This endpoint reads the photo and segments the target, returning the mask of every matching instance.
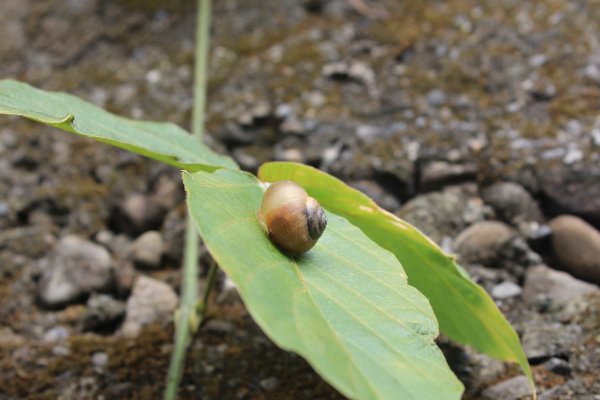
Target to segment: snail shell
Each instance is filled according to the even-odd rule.
[[[288,253],[296,255],[310,250],[321,236],[327,224],[327,218],[323,210],[317,201],[308,195],[304,189],[292,181],[281,181],[271,185],[265,192],[258,216],[261,225],[272,241],[281,249]]]

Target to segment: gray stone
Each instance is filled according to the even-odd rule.
[[[575,145],[575,144],[571,144],[567,146],[567,151],[564,157],[563,158],[563,163],[567,165],[570,165],[578,162],[582,160],[584,155],[582,150]]]
[[[113,274],[113,267],[111,257],[105,248],[75,236],[66,236],[55,246],[50,255],[40,262],[43,272],[38,288],[38,296],[42,303],[49,307],[57,307],[78,301],[95,291],[107,291],[111,289],[114,283]]]
[[[86,306],[86,310],[82,316],[83,330],[101,330],[109,328],[119,322],[125,314],[125,303],[116,299],[109,295],[105,294],[94,294],[88,300]]]
[[[501,377],[506,376],[508,364],[480,353],[470,348],[464,348],[468,355],[470,365],[472,369],[468,375],[471,377],[470,386],[476,388],[483,388],[488,386],[492,383],[498,382]]]
[[[132,244],[133,256],[135,263],[140,266],[150,268],[155,268],[160,265],[164,244],[160,232],[156,231],[147,231],[136,239]]]
[[[565,376],[567,377],[571,375],[572,369],[568,362],[563,359],[555,357],[553,357],[546,361],[543,365],[547,370],[559,375]]]
[[[552,308],[562,308],[575,298],[592,293],[596,293],[600,294],[600,289],[593,285],[576,279],[564,272],[554,270],[544,265],[538,265],[527,270],[523,293],[523,298],[526,304],[531,305],[537,305],[541,302],[550,302]]]
[[[543,215],[537,203],[525,188],[518,184],[510,182],[500,182],[486,188],[482,192],[482,199],[493,208],[498,219],[517,226],[522,223],[529,222],[534,222],[543,223],[544,219]]]
[[[600,226],[600,181],[600,169],[597,162],[570,168],[560,167],[549,168],[542,164],[538,165],[539,182],[544,201],[545,211],[552,215],[569,214],[578,216],[596,226]]]
[[[600,233],[590,225],[581,219],[574,216],[565,215],[555,218],[549,223],[552,230],[552,250],[558,262],[562,268],[576,277],[593,283],[600,284]]]
[[[106,247],[111,253],[116,260],[122,260],[131,258],[131,245],[132,241],[128,235],[122,234],[115,235],[109,231],[100,231],[96,236],[96,241]]]
[[[446,97],[445,93],[441,90],[437,89],[433,89],[427,93],[427,100],[430,105],[436,107],[442,106],[446,101]]]
[[[457,164],[444,161],[433,161],[424,165],[421,170],[420,181],[420,189],[424,191],[436,190],[450,184],[454,184],[474,179],[477,171],[475,164]]]
[[[138,227],[145,225],[145,220],[147,212],[148,204],[148,199],[142,194],[138,193],[134,193],[125,199],[121,206],[122,210],[131,223]]]
[[[359,180],[350,183],[351,186],[359,190],[368,196],[372,199],[379,205],[383,208],[389,211],[394,212],[400,208],[400,203],[398,199],[388,192],[378,184],[370,180]]]
[[[166,209],[156,202],[149,196],[139,193],[134,193],[127,197],[117,208],[117,214],[115,218],[115,224],[119,230],[132,234],[146,231],[158,227],[161,223],[166,213]]]
[[[110,230],[104,229],[97,232],[94,238],[96,242],[108,248],[109,248],[111,243],[114,239],[114,234]]]
[[[92,363],[94,367],[100,369],[104,368],[107,364],[109,360],[108,354],[105,352],[97,352],[92,354]]]
[[[591,132],[592,141],[594,146],[596,147],[600,147],[600,121],[597,121]]]
[[[168,210],[174,207],[183,197],[180,180],[173,179],[172,177],[162,174],[154,185],[153,191],[150,197],[150,201],[155,205],[165,210]]]
[[[303,151],[297,148],[282,148],[279,146],[275,146],[275,152],[274,156],[275,160],[301,163],[305,163],[305,156]]]
[[[491,293],[492,297],[496,299],[501,300],[513,297],[519,296],[522,292],[521,287],[515,283],[509,281],[505,281],[493,287]]]
[[[441,244],[444,236],[454,237],[471,223],[484,219],[485,212],[483,202],[476,194],[476,189],[474,185],[449,186],[443,190],[429,193],[415,197],[405,204],[396,214],[415,226],[437,243]]]
[[[541,360],[548,359],[552,357],[564,357],[570,354],[572,346],[574,346],[581,337],[581,328],[577,325],[572,324],[568,325],[553,322],[544,324],[526,326],[522,339],[523,348],[529,360]]]
[[[589,318],[590,314],[600,309],[600,296],[596,291],[595,293],[577,297],[569,301],[560,312],[556,315],[556,319],[561,322],[566,323],[572,322],[581,325],[587,325],[588,321],[592,323],[597,322],[594,318]],[[598,321],[597,326],[596,331],[600,332],[600,321]],[[600,354],[598,354],[598,355],[600,359]]]
[[[517,376],[501,382],[489,387],[482,392],[482,399],[489,400],[519,400],[527,398],[532,395],[532,389],[529,382],[525,376]]]
[[[127,302],[125,320],[120,330],[121,334],[128,337],[134,337],[138,335],[144,326],[151,324],[160,324],[165,325],[171,322],[173,318],[173,314],[178,303],[178,298],[175,292],[168,284],[146,276],[138,276],[134,284],[132,292]]]
[[[115,280],[116,292],[120,297],[124,297],[128,296],[131,291],[134,282],[136,277],[137,272],[130,261],[119,261],[115,267]]]
[[[456,239],[454,247],[460,258],[464,263],[480,264],[491,267],[497,266],[503,247],[507,246],[517,234],[511,228],[502,222],[492,221],[481,221],[464,230]]]
[[[386,161],[380,162],[374,162],[372,168],[373,179],[387,191],[400,199],[406,199],[414,194],[415,190],[415,163],[403,157],[387,159]]]
[[[64,326],[59,325],[51,328],[43,334],[43,340],[47,342],[54,342],[63,341],[69,338],[71,334],[68,328]]]
[[[543,392],[538,396],[538,400],[554,400],[571,399],[575,399],[577,398],[567,385],[557,386],[547,390]],[[588,398],[588,400],[598,400],[593,398]],[[579,400],[584,400],[580,398]]]
[[[67,356],[72,353],[70,349],[67,345],[63,344],[58,344],[52,348],[52,354],[57,357],[61,357],[62,358]],[[65,341],[61,342],[64,343],[64,342]]]

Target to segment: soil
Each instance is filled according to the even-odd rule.
[[[560,269],[543,229],[554,216],[568,214],[583,218],[595,233],[600,226],[600,15],[600,0],[484,1],[369,1],[372,13],[353,6],[348,0],[229,0],[214,2],[206,143],[216,150],[231,155],[245,169],[254,172],[262,162],[273,160],[299,161],[321,168],[362,189],[391,211],[398,212],[450,250],[457,235],[471,224],[508,215],[517,237],[486,263],[470,262],[464,266],[491,294],[525,341],[541,399],[597,399],[600,392],[600,296],[594,292],[555,309],[542,301],[527,301],[521,292],[505,297],[505,288],[526,288],[527,272],[537,263]],[[56,307],[40,302],[39,286],[45,258],[65,235],[74,235],[108,248],[118,274],[112,286],[101,289],[118,305],[127,303],[135,276],[144,275],[163,282],[179,293],[184,197],[178,171],[157,162],[18,118],[0,117],[0,399],[159,398],[163,393],[174,327],[168,318],[146,325],[137,336],[125,339],[119,333],[123,315],[90,327],[85,322],[90,310],[89,293]],[[0,2],[0,78],[15,78],[48,90],[67,91],[126,117],[173,122],[189,130],[191,117],[195,10],[189,1],[23,0]],[[278,349],[257,327],[222,275],[207,319],[191,346],[180,391],[181,398],[224,399],[337,399],[342,397],[297,356]],[[451,366],[466,386],[466,399],[485,398],[487,390],[520,374],[516,366],[496,362],[439,338]],[[165,246],[158,267],[136,265],[131,254],[132,241],[147,230],[159,230]],[[514,183],[531,196],[532,206],[506,210],[480,192],[500,180]],[[201,284],[212,260],[203,249]],[[144,204],[146,212],[135,216],[125,204]]]

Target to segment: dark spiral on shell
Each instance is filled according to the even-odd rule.
[[[321,236],[326,227],[327,223],[327,218],[322,208],[318,205],[315,207],[309,205],[306,209],[306,221],[309,235],[311,239],[316,240]]]

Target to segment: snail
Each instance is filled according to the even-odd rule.
[[[316,243],[322,234],[327,224],[327,218],[319,203],[313,198],[309,196],[303,188],[291,181],[281,181],[273,184],[267,189],[264,195],[258,217],[260,224],[271,240],[282,250],[293,255],[298,255],[311,249]]]

